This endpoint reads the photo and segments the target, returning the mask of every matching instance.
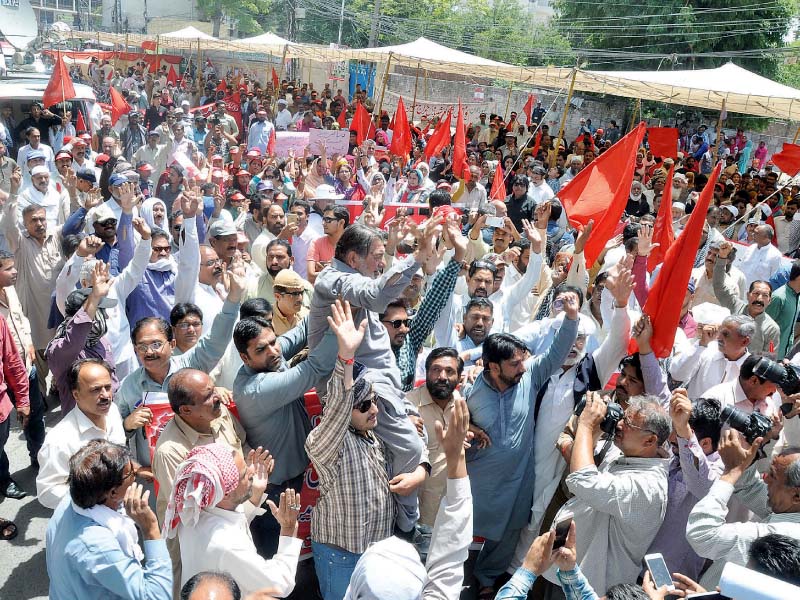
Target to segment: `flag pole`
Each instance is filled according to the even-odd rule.
[[[272,112],[274,116],[276,114],[277,102],[279,98],[281,91],[280,87],[283,77],[286,59],[287,54],[288,50],[288,44],[285,44],[280,66],[279,83],[279,89],[275,90]]]
[[[380,102],[379,100],[377,115],[379,120],[382,113],[382,106],[384,101],[386,89],[388,82],[391,65],[391,61],[393,56],[393,52],[389,52],[387,60],[386,67],[382,84],[381,91]]]
[[[504,116],[504,122],[507,122],[509,114],[509,110],[511,98],[513,90],[513,81],[509,84],[509,89],[507,99]]]
[[[714,151],[713,158],[714,164],[716,164],[719,150],[720,140],[720,135],[722,130],[722,126],[723,116],[726,111],[726,101],[727,100],[723,99],[720,114],[718,120],[716,131],[716,138]]]
[[[798,137],[800,137],[800,128],[799,126],[794,136],[793,141],[792,143],[795,144],[797,143]]]
[[[61,83],[62,101],[62,118],[66,118],[67,111],[64,86],[63,76],[60,82]],[[58,55],[58,63],[57,68],[61,68],[61,65],[63,65],[63,58],[61,54],[61,50],[59,48]]]
[[[412,107],[411,122],[413,123],[415,119],[415,113],[417,93],[419,80],[420,68],[420,64],[418,61],[418,67],[417,65],[415,80],[414,93],[412,103]]]
[[[555,166],[556,160],[561,142],[563,141],[564,132],[569,109],[574,90],[575,83],[578,69],[577,65],[573,70],[569,89],[559,129],[559,131],[556,150],[550,165],[551,167]],[[567,146],[565,142],[565,148]]]

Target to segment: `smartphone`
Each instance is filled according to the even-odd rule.
[[[686,599],[707,600],[733,600],[732,598],[724,595],[718,592],[714,591],[715,592],[706,592],[694,594],[687,596],[686,595]]]
[[[566,543],[569,532],[573,519],[573,513],[565,513],[559,521],[555,525],[555,537],[553,545],[553,550],[563,547]]]
[[[486,225],[490,227],[501,228],[505,225],[503,217],[491,216],[486,217]]]
[[[292,213],[288,213],[286,216],[287,221],[287,225],[296,225],[298,220],[298,218],[296,214]]]
[[[667,586],[668,591],[674,591],[675,589],[671,574],[661,554],[649,554],[644,557],[644,561],[649,571],[654,584],[656,588]]]

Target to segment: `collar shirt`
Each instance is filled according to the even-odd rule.
[[[594,589],[605,590],[616,584],[634,582],[641,571],[641,562],[657,532],[665,514],[668,495],[668,460],[653,458],[630,458],[619,455],[600,470],[592,464],[569,474],[566,480],[568,488],[575,495],[560,509],[559,514],[572,511],[577,533],[577,563]],[[553,583],[558,580],[552,567],[544,576]],[[555,521],[561,518],[556,514]]]
[[[751,402],[747,397],[743,389],[737,376],[735,380],[725,382],[710,388],[703,392],[702,397],[710,399],[718,400],[723,407],[732,405],[746,413],[749,414],[757,411],[766,416],[771,416],[779,413],[779,409],[781,401],[777,392],[756,403]]]
[[[36,478],[37,496],[40,503],[47,508],[55,509],[63,498],[69,495],[69,487],[67,483],[70,457],[88,442],[94,439],[101,439],[122,445],[126,444],[126,439],[121,416],[116,404],[112,402],[106,418],[106,428],[102,429],[98,427],[76,406],[48,433],[38,455],[40,470]]]
[[[291,246],[294,259],[293,269],[304,279],[307,279],[307,254],[312,242],[319,237],[320,237],[316,231],[307,225],[301,234],[292,236]]]
[[[754,281],[759,280],[763,280],[768,281],[773,274],[777,271],[780,266],[782,259],[782,253],[772,244],[770,243],[760,248],[755,244],[748,246],[735,260],[733,265],[737,267],[744,273],[748,286]]]
[[[670,374],[675,381],[681,382],[687,390],[689,397],[693,400],[704,396],[704,392],[718,384],[738,380],[740,366],[750,353],[746,351],[740,358],[734,361],[730,361],[719,351],[717,343],[711,342],[708,347],[701,347],[696,340],[683,346],[682,351],[674,357],[670,366]]]

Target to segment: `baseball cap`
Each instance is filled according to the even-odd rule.
[[[274,191],[274,186],[272,182],[273,181],[261,181],[257,186],[257,191]]]
[[[273,287],[281,287],[290,290],[297,290],[301,291],[305,289],[304,287],[303,280],[297,273],[290,269],[282,269],[275,277],[273,283]]]
[[[161,133],[157,130],[152,130],[148,132],[148,136],[153,136],[160,137]]]
[[[144,161],[141,161],[136,164],[136,170],[138,171],[140,170],[152,172],[154,170],[153,168],[148,162]]]
[[[237,234],[238,232],[235,226],[230,222],[223,219],[219,219],[212,224],[209,229],[209,235],[214,238]]]
[[[107,163],[110,159],[110,158],[107,154],[101,153],[96,156],[94,161],[96,166],[101,166]]]
[[[323,184],[316,187],[313,199],[331,199],[336,200],[344,198],[344,194],[337,194],[332,186],[327,184]]]
[[[33,150],[28,152],[25,162],[37,159],[41,159],[46,160],[46,156],[42,151],[38,150]]]
[[[76,173],[76,178],[81,179],[93,184],[96,183],[96,176],[93,169],[83,168],[85,169],[79,169]]]
[[[128,182],[128,178],[124,175],[115,173],[115,174],[111,175],[109,179],[109,186],[119,186],[123,184]]]
[[[250,174],[247,170],[243,169],[239,169],[236,173],[236,176],[245,175],[250,176]]]
[[[57,161],[64,158],[72,159],[73,158],[71,153],[67,151],[63,150],[61,150],[56,154],[55,159]]]
[[[738,217],[738,210],[735,206],[731,205],[721,205],[720,208],[726,210],[731,213],[734,218]]]
[[[92,216],[91,223],[102,223],[108,220],[115,219],[116,221],[117,217],[113,211],[106,203],[102,203],[96,207],[92,210]]]
[[[92,287],[88,287],[75,290],[68,295],[65,301],[65,315],[69,317],[77,313],[78,311],[85,303],[92,291]],[[98,303],[98,308],[110,308],[118,305],[118,300],[105,296],[100,299]]]

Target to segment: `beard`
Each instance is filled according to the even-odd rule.
[[[457,384],[446,381],[436,381],[426,380],[426,387],[432,398],[440,400],[445,400],[451,397],[455,389]]]
[[[563,366],[567,366],[570,367],[575,365],[579,363],[585,355],[585,351],[577,352],[575,356],[568,356],[564,361]]]

